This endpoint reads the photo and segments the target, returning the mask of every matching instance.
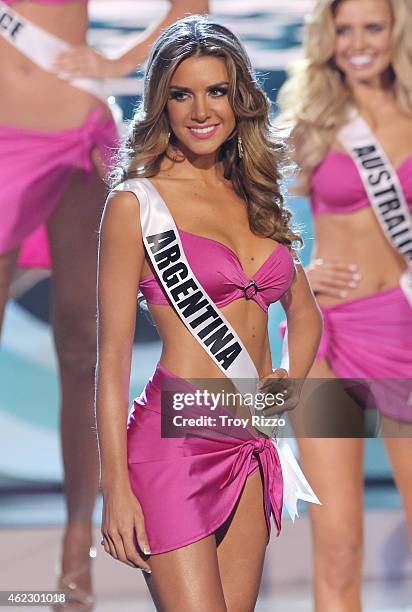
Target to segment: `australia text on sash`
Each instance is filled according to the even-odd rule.
[[[393,178],[391,170],[388,166],[374,144],[353,149],[363,168],[367,173],[367,180],[373,191],[373,195],[378,204],[381,220],[394,245],[408,261],[412,262],[412,235],[411,220],[405,216],[402,210],[397,182]]]

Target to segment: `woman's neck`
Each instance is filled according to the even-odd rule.
[[[396,106],[396,102],[392,86],[386,88],[380,83],[362,83],[350,84],[353,100],[360,113],[364,113],[374,118],[386,112],[392,111]]]
[[[225,181],[224,174],[223,163],[216,161],[216,155],[212,156],[191,156],[186,154],[182,151],[175,147],[171,154],[165,157],[161,165],[161,172],[166,174],[171,177],[179,179],[193,180],[205,184],[210,184]]]

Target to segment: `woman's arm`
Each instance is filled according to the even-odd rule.
[[[294,409],[298,404],[303,380],[304,380],[313,364],[320,341],[322,332],[322,319],[320,311],[309,284],[303,268],[300,262],[296,265],[296,273],[290,289],[285,293],[281,300],[282,305],[286,313],[287,321],[287,334],[286,338],[288,350],[288,363],[282,363],[282,367],[276,369],[261,379],[259,386],[261,392],[274,394],[287,389],[287,397],[285,403],[278,407],[272,407],[265,410],[265,414],[274,414]]]
[[[169,0],[169,9],[162,19],[152,24],[143,32],[139,34],[128,43],[126,48],[117,53],[115,57],[110,58],[85,45],[75,46],[69,51],[61,55],[55,65],[56,70],[63,73],[72,78],[80,77],[111,78],[125,76],[129,74],[145,61],[150,51],[150,47],[164,29],[179,19],[189,14],[201,14],[208,13],[208,0]]]
[[[141,550],[149,550],[141,508],[131,490],[127,467],[126,427],[129,401],[129,386],[132,351],[135,323],[138,286],[144,261],[144,250],[140,227],[139,208],[134,194],[122,192],[109,195],[102,219],[99,252],[98,291],[98,358],[96,376],[96,416],[101,467],[101,484],[104,500],[102,531],[106,551],[116,558],[129,564],[150,570],[148,564],[138,555],[134,540],[134,532],[137,532],[137,539]]]
[[[287,316],[288,340],[289,364],[288,372],[291,378],[302,379],[306,377],[313,364],[322,334],[322,317],[304,270],[300,262],[296,266],[296,273],[295,278],[288,292],[282,297],[281,302]]]

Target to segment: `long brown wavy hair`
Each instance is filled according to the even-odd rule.
[[[313,12],[306,20],[304,49],[305,59],[291,67],[290,76],[279,92],[278,102],[282,112],[281,121],[292,126],[291,139],[294,149],[294,158],[301,170],[298,183],[294,190],[295,193],[306,195],[310,193],[310,183],[312,172],[325,156],[334,139],[336,132],[347,120],[348,110],[352,102],[351,93],[342,74],[334,62],[334,52],[336,35],[335,30],[334,17],[338,7],[344,0],[318,0]],[[393,49],[391,65],[388,76],[390,86],[399,105],[406,113],[412,115],[412,11],[411,0],[388,0],[392,10],[394,21],[392,33]]]
[[[218,159],[223,165],[225,178],[230,179],[237,194],[246,202],[250,228],[253,233],[276,240],[289,246],[295,241],[301,242],[301,238],[290,228],[291,212],[285,208],[280,183],[286,162],[285,148],[269,117],[270,103],[257,81],[249,59],[240,41],[229,29],[202,16],[194,15],[179,20],[163,31],[153,46],[146,68],[142,101],[130,124],[128,134],[119,152],[116,164],[111,176],[112,187],[128,178],[156,176],[168,148],[170,129],[166,105],[169,97],[169,88],[173,73],[183,60],[196,56],[211,56],[221,58],[225,61],[229,76],[229,100],[236,118],[235,133],[221,146]],[[243,157],[239,156],[237,147],[238,137],[242,139]]]

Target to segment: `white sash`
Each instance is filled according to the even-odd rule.
[[[61,53],[67,51],[72,47],[69,44],[26,19],[0,0],[0,35],[4,38],[18,50],[34,63],[43,69],[54,74],[78,88],[88,92],[105,102],[107,98],[103,80],[90,78],[85,78],[65,79],[63,75],[55,71],[54,62]]]
[[[116,191],[128,191],[134,193],[140,203],[140,218],[144,245],[160,283],[167,294],[176,312],[189,331],[220,369],[233,383],[241,393],[255,393],[259,378],[258,373],[250,356],[237,333],[205,291],[195,276],[186,258],[176,225],[165,203],[149,179],[129,179],[115,188]],[[297,513],[297,500],[302,499],[316,504],[320,503],[300,469],[288,445],[279,445],[273,440],[278,452],[284,476],[284,493],[285,505],[293,521]],[[266,431],[263,427],[259,429],[269,436],[273,433]]]
[[[412,307],[412,217],[403,190],[396,172],[381,146],[366,121],[352,107],[349,122],[337,132],[337,137],[350,154],[357,167],[373,210],[385,236],[389,242],[404,258],[409,269],[401,276],[400,285]]]

